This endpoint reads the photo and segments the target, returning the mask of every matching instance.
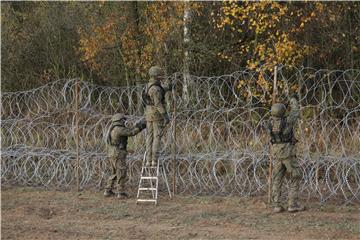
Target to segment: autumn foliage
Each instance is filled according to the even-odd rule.
[[[335,69],[358,68],[360,64],[360,4],[356,2],[284,2],[262,1],[186,2],[103,2],[2,2],[2,68],[3,90],[16,90],[29,88],[40,85],[57,78],[72,77],[81,77],[97,83],[113,85],[130,85],[142,83],[146,80],[148,67],[155,64],[163,66],[168,74],[184,71],[184,65],[189,66],[189,73],[195,75],[220,75],[244,68],[271,73],[275,65],[306,66]],[[273,85],[259,74],[257,83],[270,92]],[[249,84],[246,79],[238,79],[239,91],[248,94],[244,87]],[[184,22],[185,4],[188,4],[191,17],[189,22]],[[184,28],[185,24],[189,31],[190,41],[185,43],[184,38]],[[189,53],[188,58],[184,58],[184,51]]]

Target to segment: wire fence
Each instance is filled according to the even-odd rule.
[[[176,184],[178,193],[251,196],[266,193],[269,162],[269,140],[266,134],[265,124],[268,119],[273,76],[272,72],[243,70],[226,75],[214,77],[189,76],[186,97],[183,90],[184,75],[176,73],[167,78],[174,86],[173,91],[167,94],[168,110],[172,120],[163,139],[161,162],[168,174],[172,174],[173,166],[172,160],[176,157]],[[120,87],[100,86],[76,79],[62,79],[28,91],[1,93],[1,137],[2,141],[1,160],[1,179],[3,184],[15,184],[64,188],[76,185],[76,171],[78,170],[80,187],[102,187],[108,176],[106,156],[105,136],[111,115],[119,112],[126,113],[129,118],[127,124],[131,125],[142,116],[141,90],[144,86]],[[298,68],[280,67],[278,73],[280,99],[295,91],[300,99],[302,116],[296,134],[298,141],[298,157],[303,173],[301,188],[302,194],[320,201],[339,200],[345,203],[358,202],[360,195],[360,69],[344,70],[319,70],[308,68]],[[139,178],[144,150],[145,130],[142,133],[130,139],[128,160],[129,168],[129,185],[136,186]],[[79,163],[76,157],[76,114],[79,110]],[[79,106],[77,111],[76,104],[76,85],[79,85]],[[173,110],[176,105],[176,114]]]

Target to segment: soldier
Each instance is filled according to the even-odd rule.
[[[277,103],[272,106],[271,111],[272,117],[269,124],[269,131],[275,163],[273,173],[273,190],[272,194],[273,196],[274,212],[276,213],[284,211],[284,209],[280,203],[281,189],[284,177],[286,172],[290,175],[290,186],[288,200],[288,211],[291,212],[302,211],[306,209],[298,203],[298,195],[300,182],[302,175],[299,165],[296,158],[296,140],[294,136],[294,127],[295,127],[300,114],[300,110],[299,103],[294,95],[290,100],[290,111],[287,117],[285,116],[286,106],[282,103]]]
[[[126,117],[122,114],[118,113],[113,116],[111,120],[111,124],[109,128],[106,141],[107,145],[108,155],[110,162],[111,170],[111,174],[108,180],[107,184],[105,188],[104,196],[107,197],[114,195],[113,189],[115,185],[117,192],[117,197],[121,199],[129,198],[126,192],[125,185],[127,178],[127,167],[126,162],[128,137],[133,136],[139,133],[146,127],[146,123],[142,121],[137,122],[134,127],[130,128],[125,126]]]
[[[147,128],[146,143],[146,167],[156,167],[159,155],[160,147],[161,143],[161,139],[163,135],[165,126],[169,123],[169,118],[165,106],[165,95],[166,89],[161,85],[161,81],[164,77],[164,72],[161,68],[157,66],[152,66],[149,70],[150,79],[143,92],[143,101],[145,105],[145,116]]]

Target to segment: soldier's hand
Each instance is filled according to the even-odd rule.
[[[171,82],[167,83],[169,84],[169,90],[171,90],[175,88],[175,85]]]
[[[297,93],[294,93],[290,95],[290,100],[294,98],[297,102],[299,100],[298,95]]]
[[[163,86],[163,87],[165,90],[166,91],[171,91],[172,90],[174,86],[172,82],[170,81],[166,81]]]
[[[139,121],[134,125],[141,130],[145,129],[146,127],[146,123],[145,119],[143,119]]]
[[[142,130],[146,128],[146,122],[141,122],[140,129]]]
[[[299,106],[298,100],[294,97],[292,97],[289,102],[290,107],[293,108],[298,108]]]

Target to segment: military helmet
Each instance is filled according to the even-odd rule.
[[[113,116],[111,120],[113,122],[119,121],[123,119],[126,119],[125,115],[121,113],[118,113],[114,115]]]
[[[271,110],[271,115],[275,117],[283,117],[285,113],[286,109],[285,105],[282,103],[276,103],[272,105]]]
[[[149,69],[149,73],[150,77],[155,77],[164,75],[164,72],[162,68],[158,66],[153,66]]]

